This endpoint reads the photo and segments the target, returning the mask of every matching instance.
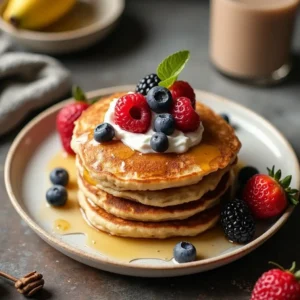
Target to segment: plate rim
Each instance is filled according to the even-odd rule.
[[[96,263],[118,267],[131,269],[156,270],[179,270],[183,269],[187,270],[194,269],[201,267],[205,268],[212,264],[223,265],[234,260],[238,257],[241,257],[254,250],[263,243],[274,235],[284,224],[288,219],[295,207],[290,206],[283,214],[268,230],[251,242],[243,246],[228,253],[225,253],[218,256],[188,263],[169,265],[158,265],[124,262],[107,257],[89,253],[67,244],[55,236],[49,233],[38,225],[27,212],[21,207],[17,198],[14,194],[11,184],[10,179],[11,172],[10,168],[16,149],[27,133],[43,119],[57,111],[68,102],[72,101],[73,97],[61,102],[50,107],[31,120],[17,135],[10,147],[5,161],[4,172],[5,186],[10,200],[13,206],[22,219],[30,226],[32,230],[53,247],[54,244],[76,257],[84,258]],[[195,89],[196,94],[204,98],[212,98],[216,101],[225,102],[240,109],[245,110],[251,115],[262,122],[270,130],[274,132],[287,147],[291,155],[290,159],[294,160],[298,170],[296,176],[297,188],[299,188],[300,181],[299,176],[300,174],[299,163],[295,152],[291,145],[279,130],[274,127],[269,121],[250,109],[240,104],[218,95],[201,90]],[[86,93],[88,98],[101,97],[116,92],[133,90],[135,86],[131,85],[121,85],[112,87],[94,90]]]
[[[16,29],[12,26],[6,22],[0,15],[0,27],[5,33],[15,37],[17,37],[29,40],[49,42],[50,41],[66,41],[74,39],[82,38],[96,32],[103,31],[113,25],[120,17],[124,11],[125,7],[125,0],[114,0],[117,4],[116,10],[112,16],[104,22],[102,20],[98,20],[90,25],[82,27],[77,29],[60,32],[48,32],[36,31],[24,29]],[[2,11],[6,1],[0,4],[0,11]]]

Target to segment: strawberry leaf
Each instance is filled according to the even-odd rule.
[[[72,92],[73,98],[77,101],[86,101],[87,99],[85,94],[81,88],[79,86],[75,85],[72,88]]]
[[[272,168],[272,169],[267,168],[269,176],[273,178],[274,177],[275,167],[274,165]]]
[[[275,266],[280,269],[280,270],[285,271],[285,270],[282,266],[275,262],[271,261],[269,261],[269,264],[271,264]]]
[[[288,198],[290,202],[294,205],[297,205],[299,202],[299,200],[295,197],[291,195],[288,195]]]
[[[281,170],[280,169],[275,173],[274,178],[276,181],[279,181],[281,177]]]
[[[294,275],[295,277],[299,282],[300,278],[300,270],[297,271],[297,273],[296,271]]]
[[[291,268],[288,270],[292,273],[294,273],[296,269],[296,264],[295,260],[292,264]]]
[[[297,194],[299,191],[296,189],[289,189],[288,193],[289,191],[289,194]]]
[[[292,178],[292,176],[290,175],[288,176],[286,176],[280,183],[283,188],[286,189],[288,188],[291,182]]]

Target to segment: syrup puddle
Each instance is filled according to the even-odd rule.
[[[82,234],[86,235],[86,245],[104,255],[117,260],[128,262],[140,259],[160,259],[166,261],[172,260],[173,255],[173,249],[176,243],[183,241],[189,241],[197,248],[197,260],[205,259],[217,256],[231,248],[237,247],[226,239],[220,227],[216,227],[196,237],[181,237],[162,240],[152,239],[140,239],[116,237],[100,231],[88,225],[84,219],[77,201],[77,190],[75,160],[73,156],[68,156],[64,153],[60,152],[50,161],[47,167],[47,177],[51,169],[58,167],[62,167],[68,170],[70,177],[70,181],[67,188],[69,196],[66,206],[59,208],[50,207],[45,201],[39,215],[53,228],[53,233],[57,235]]]

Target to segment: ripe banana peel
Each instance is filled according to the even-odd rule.
[[[9,0],[3,15],[4,20],[10,23],[16,27],[25,29],[38,30],[50,25],[59,19],[72,9],[76,2],[76,0]]]

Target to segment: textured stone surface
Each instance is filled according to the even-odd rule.
[[[161,58],[173,51],[184,48],[191,49],[193,63],[188,64],[183,76],[195,87],[227,97],[258,112],[268,119],[288,137],[299,157],[300,153],[299,129],[300,125],[300,72],[299,61],[293,76],[283,85],[271,88],[257,88],[240,84],[225,78],[214,71],[209,62],[208,51],[208,23],[209,9],[207,1],[189,0],[185,1],[175,0],[138,0],[127,1],[126,12],[117,30],[106,40],[87,51],[67,56],[57,57],[73,72],[73,79],[86,90],[90,90],[115,85],[133,83],[146,74],[152,72]],[[21,220],[10,204],[5,189],[3,179],[3,165],[7,151],[17,131],[1,140],[0,151],[0,259],[0,268],[16,276],[22,275],[35,269],[44,274],[46,283],[45,290],[37,299],[57,299],[61,300],[96,299],[122,300],[137,299],[149,300],[165,299],[245,300],[249,298],[251,289],[257,277],[268,268],[268,260],[277,261],[287,267],[293,259],[300,263],[300,238],[295,229],[299,227],[299,217],[300,207],[298,207],[284,227],[271,239],[258,249],[242,259],[225,267],[201,274],[178,278],[154,279],[133,278],[116,275],[96,270],[71,260],[50,247],[34,234]],[[23,299],[8,282],[0,279],[0,299],[10,300]],[[294,49],[300,50],[300,23],[298,22]]]

